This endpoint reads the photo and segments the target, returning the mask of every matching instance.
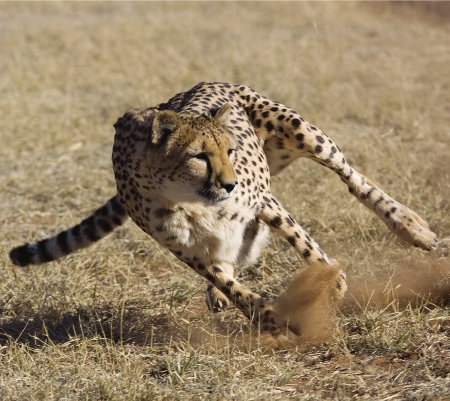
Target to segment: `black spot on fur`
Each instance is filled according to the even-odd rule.
[[[290,225],[288,226],[293,227],[295,224],[295,222],[293,218],[289,215],[289,216],[285,218],[285,221]]]
[[[97,210],[95,214],[96,214],[103,217],[107,216],[109,212],[108,209],[107,205],[105,205],[103,206]]]
[[[317,134],[316,139],[317,141],[322,144],[325,142],[324,138],[318,135]]]
[[[302,255],[306,258],[310,257],[311,254],[309,250],[308,249],[304,249],[302,252]]]
[[[370,188],[369,191],[363,194],[361,194],[361,199],[363,199],[364,200],[369,198],[374,189],[375,188]]]
[[[113,212],[120,216],[122,216],[126,215],[126,211],[122,204],[119,202],[117,197],[114,197],[109,201],[111,205]]]
[[[229,296],[230,294],[230,289],[228,287],[224,286],[222,286],[221,289],[221,291],[225,294]]]
[[[99,240],[100,238],[99,234],[97,232],[97,228],[95,218],[93,215],[88,218],[82,221],[81,225],[83,229],[83,234],[87,237],[90,242],[95,242]]]
[[[301,123],[299,119],[296,118],[292,120],[291,123],[294,128],[298,128],[299,127]]]
[[[295,247],[296,245],[296,238],[292,236],[288,236],[287,239],[287,240],[291,245]]]
[[[271,121],[268,121],[265,125],[265,126],[267,130],[267,131],[271,132],[274,128],[274,126]]]
[[[270,219],[270,223],[273,227],[278,228],[281,226],[282,222],[281,218],[278,216],[276,217],[271,220]]]

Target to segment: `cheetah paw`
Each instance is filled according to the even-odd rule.
[[[265,332],[263,332],[260,337],[260,344],[264,347],[273,350],[282,350],[289,349],[293,348],[299,344],[299,338],[290,332],[285,333],[281,334],[281,333],[276,334]]]
[[[338,274],[336,278],[335,287],[336,289],[334,293],[334,300],[337,302],[343,299],[348,287],[347,284],[347,280],[345,272],[342,270],[338,270]],[[332,294],[332,299],[333,297],[333,292]]]
[[[428,224],[418,215],[407,207],[397,203],[396,207],[391,207],[390,211],[395,210],[395,214],[389,211],[384,214],[384,220],[390,230],[400,238],[415,246],[425,250],[431,250],[436,248],[437,244],[437,236],[429,228]]]
[[[221,292],[216,288],[214,286],[210,285],[207,290],[206,295],[206,304],[209,310],[214,313],[223,312],[228,308],[229,302],[228,298]]]

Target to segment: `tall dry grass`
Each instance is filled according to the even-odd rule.
[[[0,313],[0,393],[3,400],[106,399],[317,399],[323,397],[341,399],[436,399],[449,397],[450,317],[448,307],[438,307],[418,285],[429,279],[436,293],[445,285],[449,251],[450,145],[450,42],[447,3],[0,3],[0,203]],[[204,283],[130,223],[92,248],[47,265],[17,270],[6,256],[12,246],[51,235],[81,220],[115,192],[110,159],[114,120],[130,107],[148,107],[203,81],[221,81],[246,84],[269,97],[291,106],[309,121],[327,132],[342,148],[349,162],[390,194],[426,219],[441,240],[438,250],[430,254],[411,248],[390,235],[382,224],[351,197],[335,175],[308,161],[299,161],[273,180],[273,192],[331,256],[347,266],[351,293],[358,299],[338,320],[344,336],[330,345],[271,353],[259,347],[260,336],[236,310],[214,316],[207,314],[203,299]],[[265,297],[275,299],[302,265],[288,244],[275,238],[257,266],[239,270],[239,280]],[[412,306],[400,305],[394,297],[403,287],[417,293]],[[374,287],[377,291],[375,303],[364,305]]]

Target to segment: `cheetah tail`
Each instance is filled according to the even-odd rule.
[[[21,246],[12,249],[9,255],[13,264],[23,267],[32,264],[36,265],[54,260],[67,255],[90,245],[109,234],[117,227],[123,224],[128,218],[125,209],[120,202],[118,194],[108,201],[85,220],[73,227],[56,235],[56,236],[30,244],[27,243]]]

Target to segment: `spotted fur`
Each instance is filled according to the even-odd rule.
[[[299,157],[306,157],[334,171],[348,187],[351,194],[378,216],[392,232],[413,245],[429,250],[436,246],[436,237],[419,216],[387,195],[347,163],[339,147],[323,132],[307,122],[292,109],[268,99],[246,86],[217,83],[201,83],[188,91],[177,95],[165,103],[143,110],[132,110],[117,120],[113,152],[113,163],[118,195],[79,225],[50,239],[12,249],[10,256],[14,263],[21,266],[46,262],[65,255],[102,237],[125,220],[124,209],[137,225],[191,268],[210,282],[207,294],[207,304],[212,311],[223,311],[231,300],[250,319],[261,324],[262,330],[276,332],[284,324],[263,299],[240,284],[233,276],[235,266],[255,261],[267,241],[269,228],[286,239],[309,264],[332,264],[328,256],[270,192],[270,178]],[[345,274],[336,275],[334,286],[342,298],[346,288]]]

